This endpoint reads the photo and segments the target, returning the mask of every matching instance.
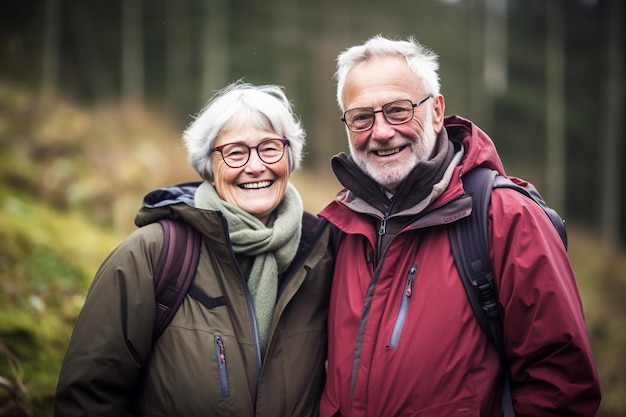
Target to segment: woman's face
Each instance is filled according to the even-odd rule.
[[[220,152],[213,152],[214,178],[213,183],[220,197],[227,202],[244,210],[253,215],[266,224],[271,214],[281,202],[285,194],[289,178],[288,149],[285,148],[282,158],[277,162],[270,164],[263,162],[259,157],[257,149],[250,149],[249,159],[246,164],[238,168],[232,168],[226,164]],[[281,136],[271,131],[249,126],[242,126],[221,132],[215,141],[214,147],[235,143],[242,144],[252,147],[267,139],[282,139]]]

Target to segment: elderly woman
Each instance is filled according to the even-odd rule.
[[[327,309],[333,260],[328,248],[330,232],[325,222],[304,211],[299,194],[289,182],[290,173],[299,167],[305,134],[280,86],[253,86],[239,81],[218,92],[183,134],[190,161],[203,181],[160,189],[148,194],[135,222],[141,227],[122,242],[103,263],[94,280],[78,320],[61,371],[56,395],[55,415],[59,417],[92,416],[199,416],[316,416],[325,374]],[[156,307],[153,281],[159,269],[164,233],[158,220],[167,217],[182,220],[202,234],[202,245],[193,285],[206,296],[224,301],[209,309],[188,293],[166,330],[153,342],[152,333]]]

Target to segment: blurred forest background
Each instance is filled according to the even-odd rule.
[[[442,86],[448,113],[471,118],[495,140],[509,174],[530,179],[568,222],[571,258],[578,280],[603,387],[602,417],[626,416],[626,320],[626,271],[624,205],[624,143],[624,0],[425,0],[361,1],[249,0],[22,0],[0,2],[0,416],[50,416],[58,371],[75,320],[93,274],[108,252],[134,227],[133,218],[144,194],[155,187],[198,178],[187,164],[179,135],[216,90],[239,78],[257,84],[283,84],[308,133],[305,167],[293,176],[308,210],[316,212],[340,189],[330,171],[329,157],[348,148],[335,97],[334,68],[337,53],[378,33],[395,38],[413,35],[440,55]]]

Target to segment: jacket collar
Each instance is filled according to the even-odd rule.
[[[415,206],[433,193],[434,186],[441,181],[454,156],[454,144],[448,140],[446,129],[442,129],[437,138],[434,155],[428,160],[419,162],[400,185],[394,197],[390,195],[374,180],[357,165],[351,156],[341,153],[332,158],[332,168],[339,182],[355,196],[382,213],[394,214]]]

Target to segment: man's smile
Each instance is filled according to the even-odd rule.
[[[378,150],[372,152],[378,156],[387,156],[392,155],[398,153],[403,150],[406,146],[401,146],[403,147],[392,148],[394,149]]]

